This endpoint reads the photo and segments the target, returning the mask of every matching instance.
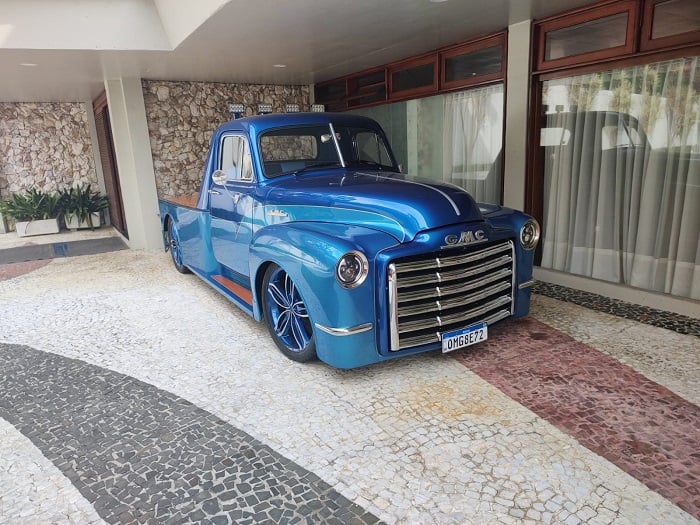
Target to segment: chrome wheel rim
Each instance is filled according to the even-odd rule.
[[[171,253],[173,260],[177,266],[181,266],[183,260],[176,229],[173,223],[174,222],[170,222],[168,230],[168,242]]]
[[[266,291],[268,310],[272,329],[279,340],[292,352],[301,352],[307,348],[312,338],[312,332],[306,307],[293,281],[284,270],[277,268],[270,277]]]

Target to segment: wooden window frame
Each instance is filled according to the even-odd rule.
[[[543,32],[538,29],[550,20],[566,19],[571,20],[574,15],[588,12],[586,8],[575,10],[534,23],[534,42],[537,46],[532,50],[533,64],[530,87],[527,146],[525,193],[524,210],[541,221],[543,217],[544,203],[543,185],[544,187],[543,153],[539,145],[539,140],[542,118],[542,89],[544,81],[635,66],[690,56],[700,55],[700,40],[694,31],[653,40],[653,47],[645,46],[645,35],[651,35],[653,7],[662,0],[636,0],[637,33],[633,41],[634,45],[631,50],[615,48],[615,55],[596,61],[591,59],[591,54],[571,56],[573,60],[552,65],[553,60],[543,65],[540,60],[544,52]],[[538,266],[541,261],[542,243],[536,248],[535,261]],[[614,2],[607,1],[590,7],[596,9],[611,7]],[[616,0],[615,4],[631,3]],[[628,29],[627,40],[631,36]]]
[[[669,48],[700,43],[700,30],[696,31],[691,31],[654,39],[652,37],[654,10],[657,5],[668,0],[644,0],[642,23],[640,38],[640,50],[643,51],[657,50],[663,48]]]
[[[317,83],[315,87],[316,92],[321,87],[336,83],[344,82],[345,89],[342,95],[331,98],[316,97],[318,103],[326,105],[329,111],[344,111],[440,94],[457,90],[502,82],[505,84],[505,75],[507,64],[507,28],[496,33],[492,33],[398,61],[367,69],[347,75]],[[502,45],[501,71],[497,73],[480,75],[470,78],[447,82],[444,76],[444,68],[445,60],[469,52],[487,48],[496,45]],[[392,84],[392,74],[413,67],[429,64],[434,64],[434,78],[430,85],[394,92]],[[353,82],[364,76],[384,70],[385,99],[355,105],[352,100],[367,95],[361,92],[363,88],[371,91],[371,87],[381,83],[372,84],[359,89],[353,88]]]
[[[395,101],[437,94],[438,90],[439,70],[438,51],[433,51],[428,53],[390,64],[387,68],[386,76],[387,84],[387,101]],[[393,79],[393,75],[399,72],[429,64],[433,64],[433,79],[431,84],[414,88],[398,91],[394,91]]]
[[[504,31],[497,34],[447,48],[439,53],[440,69],[439,91],[450,91],[487,84],[505,79],[505,66],[507,58],[507,33]],[[501,45],[501,67],[499,71],[494,73],[477,75],[469,78],[449,81],[446,78],[446,61],[457,56],[464,55],[492,47],[498,46]]]
[[[535,25],[535,34],[537,49],[537,55],[535,59],[535,71],[543,71],[556,68],[565,68],[584,63],[590,63],[621,56],[631,54],[635,51],[637,38],[638,16],[638,0],[615,0],[601,3],[538,21]],[[557,30],[579,25],[615,15],[627,12],[627,21],[625,37],[625,44],[618,46],[549,60],[545,60],[546,40],[547,34]]]
[[[318,89],[327,85],[337,84],[343,83],[343,89],[342,94],[337,96],[337,98],[325,98],[327,99],[319,98],[316,94],[317,103],[323,104],[327,106],[333,106],[336,111],[335,106],[339,106],[343,109],[347,109],[347,79],[343,78],[337,78],[324,82],[318,83],[315,88],[315,95]]]
[[[345,100],[347,109],[355,109],[382,103],[386,102],[388,93],[387,71],[385,67],[374,67],[346,77],[346,93]],[[371,102],[364,104],[352,104],[353,101],[369,96],[373,94],[373,88],[384,85],[384,94],[381,100]],[[364,77],[376,74],[383,71],[383,80],[381,81],[359,87],[355,84]]]

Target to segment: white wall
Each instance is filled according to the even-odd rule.
[[[151,0],[34,0],[30,3],[23,0],[1,0],[0,5],[0,48],[29,49],[131,50],[165,50],[171,48],[156,8]]]
[[[231,0],[153,0],[156,8],[160,16],[164,29],[173,48],[175,48],[206,20]]]

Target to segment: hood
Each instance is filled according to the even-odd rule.
[[[308,221],[335,222],[361,225],[383,231],[403,242],[411,240],[421,231],[454,224],[483,221],[483,217],[473,198],[465,191],[457,186],[425,180],[414,179],[404,174],[382,172],[336,171],[332,174],[310,173],[278,180],[270,183],[270,190],[265,201],[267,222]]]

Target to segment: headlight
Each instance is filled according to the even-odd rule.
[[[540,227],[537,221],[533,219],[529,219],[521,228],[520,233],[520,242],[524,249],[531,250],[535,248],[540,236]]]
[[[354,288],[360,285],[365,279],[368,273],[368,262],[366,257],[360,252],[354,250],[343,255],[337,263],[335,272],[338,283],[345,288]]]

